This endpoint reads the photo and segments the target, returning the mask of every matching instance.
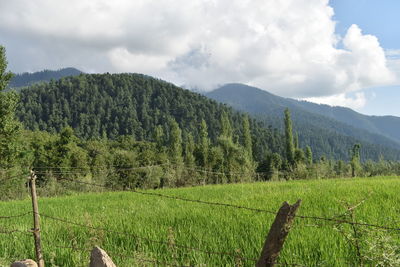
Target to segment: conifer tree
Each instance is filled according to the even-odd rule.
[[[294,136],[294,147],[295,149],[299,149],[299,142],[298,133],[296,132]]]
[[[204,167],[204,168],[208,167],[208,162],[210,145],[210,141],[208,135],[208,130],[206,122],[203,118],[200,125],[200,141],[198,149],[199,153],[199,162],[200,166]]]
[[[190,167],[194,167],[195,163],[194,152],[195,148],[195,144],[193,136],[190,132],[187,136],[187,138],[185,146],[185,161],[186,165]]]
[[[293,140],[292,125],[291,117],[289,109],[286,108],[284,113],[285,113],[284,121],[285,125],[285,136],[286,152],[286,156],[289,166],[292,167],[294,166],[295,162],[294,156],[295,152]]]
[[[313,158],[312,151],[310,146],[306,146],[305,153],[306,164],[310,166],[311,166],[313,162]]]
[[[173,163],[179,165],[183,164],[182,151],[182,132],[177,122],[172,118],[171,117],[169,121],[170,123],[170,132],[169,149],[171,158]]]
[[[163,150],[164,144],[164,134],[163,127],[160,125],[159,125],[155,127],[153,134],[153,138],[156,144],[156,147],[159,153],[160,152]]]
[[[351,158],[351,163],[350,161],[352,177],[355,177],[358,173],[361,168],[360,157],[360,151],[361,145],[359,144],[355,144],[351,152],[352,153]]]
[[[249,119],[247,115],[244,115],[242,118],[243,132],[243,142],[245,150],[247,153],[250,159],[252,160],[252,139],[250,130]]]
[[[230,140],[232,140],[233,136],[233,133],[231,123],[227,114],[224,110],[221,115],[221,132],[220,136],[226,138]]]

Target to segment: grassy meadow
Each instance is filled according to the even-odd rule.
[[[94,245],[99,245],[108,252],[118,266],[154,266],[157,259],[159,267],[169,264],[183,266],[254,266],[254,262],[245,260],[241,261],[231,255],[211,255],[201,252],[177,248],[164,243],[156,243],[136,238],[138,236],[210,251],[225,252],[240,254],[247,258],[257,258],[274,216],[267,213],[261,213],[226,207],[212,206],[127,192],[105,192],[75,195],[53,198],[40,198],[39,203],[40,213],[95,227],[105,228],[114,232],[84,228],[45,217],[41,218],[42,243],[46,266],[87,266],[89,259],[89,249]],[[277,211],[284,200],[293,203],[300,198],[303,202],[297,214],[301,215],[331,217],[346,212],[345,203],[356,204],[365,200],[355,211],[355,217],[357,221],[394,227],[400,227],[400,177],[377,177],[370,178],[319,180],[310,180],[240,184],[213,185],[188,188],[157,190],[162,194],[200,200],[224,203]],[[335,229],[332,223],[297,218],[285,244],[280,259],[283,264],[295,263],[305,266],[355,266],[359,264],[356,250],[351,245],[351,226],[340,226]],[[24,258],[34,258],[33,240],[30,234],[16,232],[12,234],[0,234],[0,266],[7,266],[12,260]],[[369,237],[361,252],[365,257],[380,259],[374,246],[384,239],[386,244],[399,241],[400,231],[368,231],[363,227],[358,227],[357,232],[363,238]],[[26,212],[31,210],[31,200],[0,202],[0,216],[9,216]],[[8,219],[0,219],[0,230],[9,229],[25,230],[32,228],[32,214],[23,217]],[[364,265],[374,264],[365,260]]]

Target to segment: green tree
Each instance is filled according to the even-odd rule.
[[[295,149],[299,149],[299,139],[297,131],[294,136],[294,147]]]
[[[361,145],[359,144],[355,144],[352,149],[351,154],[351,159],[350,163],[351,169],[351,173],[352,177],[354,177],[358,174],[361,169],[360,156],[360,151]]]
[[[163,152],[162,151],[164,147],[164,134],[163,127],[160,125],[159,125],[155,127],[153,134],[153,138],[156,144],[156,147],[159,152]]]
[[[206,168],[208,167],[209,155],[210,145],[210,141],[208,135],[208,129],[206,121],[203,118],[200,125],[200,141],[197,148],[198,154],[197,152],[198,158],[198,164],[202,167]]]
[[[220,136],[232,140],[233,136],[233,132],[230,120],[227,113],[224,110],[221,115],[220,121],[221,125],[221,131]]]
[[[171,117],[169,121],[170,123],[170,131],[169,146],[169,150],[171,158],[173,163],[177,165],[181,165],[183,163],[182,150],[182,132],[177,122],[172,118]]]
[[[305,156],[306,164],[309,166],[311,166],[313,162],[313,156],[312,151],[310,146],[306,146],[305,152]]]
[[[2,91],[6,88],[10,81],[13,76],[13,75],[11,72],[7,71],[7,66],[8,62],[7,62],[5,53],[5,49],[4,47],[0,45],[0,91]]]
[[[250,159],[252,160],[252,154],[253,156],[252,147],[252,139],[250,129],[249,119],[247,115],[245,115],[242,117],[243,135],[243,143],[245,150],[247,153]]]
[[[5,55],[5,51],[4,47],[0,46],[0,164],[4,167],[8,167],[14,164],[16,160],[19,156],[18,139],[20,135],[21,125],[15,117],[15,113],[18,104],[19,98],[17,94],[13,92],[3,92],[12,77],[11,73],[6,71],[7,67],[7,63]]]
[[[264,159],[260,164],[257,169],[258,172],[262,172],[265,180],[277,180],[279,177],[279,169],[281,168],[282,162],[280,155],[277,153],[267,153]]]
[[[286,156],[289,166],[292,167],[295,165],[295,151],[293,138],[291,117],[289,109],[286,108],[284,113],[285,117],[284,116],[285,132],[285,136],[286,152]]]
[[[186,165],[192,168],[194,167],[195,163],[194,153],[195,147],[194,139],[192,134],[190,132],[187,136],[187,140],[185,146],[185,161]]]

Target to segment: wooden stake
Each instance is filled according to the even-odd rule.
[[[44,267],[44,261],[41,248],[40,231],[40,222],[38,204],[37,200],[36,187],[36,176],[32,169],[31,171],[30,180],[30,185],[32,204],[33,211],[34,227],[32,230],[34,238],[35,250],[36,258],[38,265],[38,267]]]
[[[258,267],[271,267],[275,266],[277,260],[286,238],[289,232],[295,216],[297,210],[301,203],[301,200],[298,200],[294,205],[290,205],[286,202],[284,202],[279,210],[277,215],[272,225],[268,234],[261,253],[260,257],[256,265]]]

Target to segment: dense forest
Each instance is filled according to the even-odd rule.
[[[387,131],[386,135],[382,135],[382,133],[362,128],[356,128],[361,121],[375,129],[370,120],[378,120],[382,122],[386,121],[386,117],[371,117],[359,114],[349,109],[334,107],[329,107],[312,103],[276,96],[260,89],[240,84],[228,84],[207,94],[207,96],[223,103],[226,103],[239,110],[247,112],[263,121],[267,124],[273,125],[279,129],[283,129],[283,116],[285,108],[289,108],[292,112],[294,127],[294,131],[298,134],[300,145],[305,146],[310,145],[313,150],[316,157],[325,156],[331,158],[349,160],[348,147],[357,142],[363,144],[362,156],[362,160],[371,159],[377,160],[380,155],[384,155],[388,159],[399,159],[400,142],[386,136],[391,134]],[[339,113],[343,117],[355,118],[353,123],[336,120],[339,116],[330,116],[331,113]],[[399,122],[393,123],[378,128],[384,129],[391,125],[392,129],[396,129]]]
[[[344,177],[353,177],[359,175],[400,174],[400,163],[391,161],[384,161],[382,157],[378,161],[360,160],[365,147],[357,143],[348,144],[349,160],[334,160],[327,156],[315,157],[311,146],[302,146],[293,127],[290,110],[286,109],[284,113],[284,129],[283,133],[257,120],[198,94],[179,88],[169,83],[139,74],[83,74],[31,86],[18,93],[0,91],[0,167],[1,199],[8,199],[23,196],[22,186],[30,170],[34,170],[39,179],[39,190],[48,195],[56,195],[71,191],[96,190],[92,187],[66,183],[74,179],[116,189],[147,188],[157,188],[207,184],[275,180]],[[13,75],[7,71],[3,47],[0,54],[0,85],[3,90]],[[380,151],[371,150],[376,156]]]
[[[193,136],[195,143],[199,140],[202,120],[206,123],[211,144],[215,145],[222,129],[221,115],[225,114],[232,127],[232,138],[235,143],[243,143],[243,120],[245,116],[249,121],[253,144],[254,157],[258,160],[268,151],[281,153],[283,136],[271,128],[263,127],[263,123],[251,118],[244,114],[235,111],[225,105],[220,104],[201,95],[175,86],[169,83],[139,74],[83,74],[78,76],[65,78],[45,84],[39,84],[22,90],[20,94],[20,104],[17,110],[17,116],[27,129],[45,131],[52,133],[57,133],[67,126],[71,126],[78,137],[87,140],[95,138],[106,138],[114,140],[122,135],[128,135],[139,141],[154,141],[155,131],[162,130],[166,135],[166,141],[169,137],[170,120],[175,120],[182,131],[182,137],[185,143],[189,134]]]

